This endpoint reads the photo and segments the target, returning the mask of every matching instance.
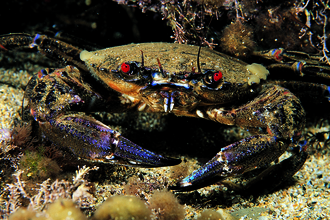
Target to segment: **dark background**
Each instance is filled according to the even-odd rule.
[[[140,9],[135,7],[128,7],[124,5],[120,5],[112,1],[92,0],[89,6],[82,0],[77,1],[49,0],[32,1],[28,0],[23,1],[18,0],[12,1],[4,1],[1,3],[0,18],[0,34],[15,33],[21,33],[23,32],[32,34],[37,33],[55,33],[59,31],[91,42],[103,47],[107,47],[131,43],[164,41],[165,42],[174,42],[170,37],[172,33],[171,28],[166,25],[166,21],[162,20],[161,14],[150,12],[142,13]],[[96,23],[96,28],[91,26]]]

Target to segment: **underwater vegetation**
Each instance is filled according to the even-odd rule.
[[[20,169],[24,171],[24,174],[23,179],[29,178],[36,179],[46,179],[50,177],[56,177],[59,172],[60,172],[60,168],[57,163],[57,162],[51,159],[44,156],[43,155],[41,150],[41,152],[35,151],[31,151],[31,152],[26,150],[24,154],[20,159],[20,163],[19,168]]]
[[[253,40],[253,30],[252,28],[242,24],[240,20],[238,20],[226,27],[223,31],[223,35],[221,39],[221,47],[223,51],[237,57],[245,57],[251,55],[255,48],[255,43]]]
[[[256,45],[259,50],[274,48],[283,48],[289,50],[296,50],[313,53],[322,53],[325,61],[329,64],[327,44],[329,40],[328,18],[330,14],[329,2],[324,0],[306,1],[301,0],[287,1],[283,2],[279,1],[219,0],[207,0],[203,1],[195,0],[178,1],[174,0],[146,1],[116,0],[118,3],[140,8],[143,12],[152,11],[157,13],[161,13],[163,19],[167,21],[173,32],[173,37],[176,42],[207,46],[214,48],[220,47],[223,51],[236,56],[242,56],[248,51],[252,51]],[[229,39],[230,36],[235,39]]]
[[[25,190],[26,184],[20,178],[21,172],[15,174],[16,179],[16,183],[8,185],[7,189],[10,190],[10,200],[5,207],[8,211],[14,209],[15,211],[9,216],[9,220],[22,220],[43,219],[47,220],[76,219],[106,220],[115,219],[129,220],[133,219],[140,220],[149,219],[172,220],[180,220],[185,219],[185,213],[184,206],[180,204],[174,194],[166,190],[156,190],[151,194],[144,192],[145,196],[147,193],[152,198],[148,198],[146,204],[141,198],[130,195],[114,195],[107,198],[102,198],[101,204],[96,205],[97,202],[89,182],[85,179],[85,175],[92,170],[97,170],[96,166],[92,169],[85,167],[78,170],[72,182],[66,181],[56,181],[50,184],[49,179],[43,182],[37,190],[39,193],[31,198]],[[209,210],[203,213],[198,219],[209,219],[211,215],[214,217],[210,219],[221,219],[225,217],[229,220],[235,218],[224,211],[217,212]],[[18,203],[21,197],[30,200],[28,207],[19,207]],[[94,213],[88,218],[81,210],[90,208],[93,207]]]
[[[173,193],[166,191],[155,191],[153,195],[150,200],[150,207],[156,211],[154,212],[159,212],[159,219],[164,220],[171,220],[169,219],[177,220],[184,219],[185,215],[185,211],[183,207],[176,198]]]

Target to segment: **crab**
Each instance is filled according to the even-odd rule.
[[[43,69],[32,77],[26,87],[24,98],[27,102],[30,113],[48,139],[57,145],[67,147],[79,158],[91,161],[142,167],[154,167],[178,165],[182,160],[163,156],[142,148],[101,122],[83,113],[97,111],[112,112],[135,111],[151,113],[172,114],[179,116],[195,117],[230,125],[235,125],[249,130],[252,135],[223,148],[209,161],[176,184],[171,189],[181,191],[190,191],[210,185],[217,182],[224,182],[229,177],[236,176],[269,164],[279,158],[286,151],[292,152],[292,156],[279,164],[281,169],[289,163],[287,175],[292,176],[304,163],[307,157],[306,147],[299,142],[305,122],[305,112],[299,99],[291,92],[278,83],[267,81],[268,71],[264,66],[255,63],[249,64],[216,51],[195,46],[169,43],[150,43],[132,44],[93,51],[87,51],[45,35],[10,34],[0,36],[0,45],[3,51],[22,47],[35,48],[47,57],[57,60],[67,66],[60,69]],[[320,95],[328,96],[330,89],[326,85],[305,83],[298,86],[304,89],[317,87]],[[276,59],[284,53],[281,49],[280,53],[272,51],[264,54],[275,54]],[[298,70],[303,70],[300,63]],[[293,87],[298,87],[295,82]]]

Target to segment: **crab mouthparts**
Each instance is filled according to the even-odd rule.
[[[164,100],[163,107],[164,105],[164,112],[169,113],[173,110],[174,106],[174,98],[176,91],[170,92],[164,91],[160,91],[160,94],[163,96]]]
[[[164,82],[160,81],[154,81],[151,85],[154,87],[160,87],[159,92],[159,93],[163,98],[163,102],[164,112],[169,113],[173,110],[175,101],[174,100],[175,97],[180,95],[180,90],[185,89],[190,89],[190,85],[189,87],[188,83],[183,83],[167,82],[169,81]]]

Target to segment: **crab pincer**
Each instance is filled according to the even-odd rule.
[[[201,188],[221,181],[229,177],[238,175],[251,170],[256,167],[260,166],[268,161],[274,160],[285,151],[285,147],[281,147],[276,137],[269,138],[265,135],[255,135],[234,143],[221,149],[211,160],[185,178],[177,185],[171,187],[171,189],[179,191],[189,191]]]
[[[93,90],[91,90],[89,85],[85,83],[81,80],[81,72],[76,68],[68,66],[62,69],[46,69],[42,70],[31,78],[27,86],[25,96],[29,103],[30,112],[34,120],[38,122],[40,129],[46,138],[59,147],[67,148],[76,156],[81,159],[93,162],[109,163],[129,166],[142,167],[151,167],[170,166],[179,164],[181,160],[163,156],[142,148],[101,122],[81,112],[83,111],[92,112],[96,109],[101,110],[105,110],[121,101],[116,99],[108,100],[107,105],[100,104],[104,102],[104,98]],[[78,109],[81,111],[73,112]]]
[[[90,117],[76,114],[74,115],[65,115],[58,117],[54,120],[50,120],[50,122],[39,122],[40,127],[48,138],[53,142],[70,149],[74,154],[80,158],[94,162],[112,163],[129,166],[144,167],[155,167],[176,165],[180,163],[181,159],[176,159],[163,156],[150,151],[143,148],[122,136],[121,134],[113,130],[109,127]]]

